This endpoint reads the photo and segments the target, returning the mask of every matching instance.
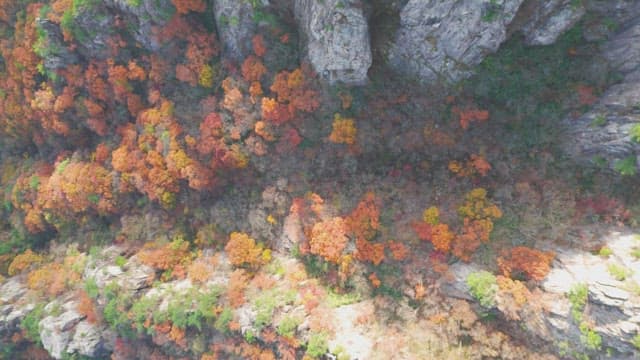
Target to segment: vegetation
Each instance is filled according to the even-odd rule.
[[[35,308],[28,313],[21,321],[20,327],[24,330],[26,337],[33,342],[40,343],[40,331],[39,324],[40,320],[44,317],[44,304],[38,304]]]
[[[632,275],[632,271],[624,267],[624,266],[613,263],[612,263],[607,266],[607,269],[610,275],[615,279],[619,281],[624,281],[628,276]]]
[[[572,316],[576,323],[580,323],[583,318],[583,312],[587,303],[588,299],[588,288],[586,284],[575,284],[571,289],[567,295],[571,305],[571,312]]]
[[[480,271],[469,274],[466,280],[468,286],[471,294],[483,307],[488,308],[495,306],[495,297],[498,290],[498,286],[494,275],[486,271]]]
[[[111,358],[290,359],[335,357],[348,360],[352,348],[331,349],[339,321],[351,321],[359,331],[385,330],[374,346],[379,358],[395,358],[406,353],[417,358],[519,357],[544,358],[499,327],[506,320],[526,326],[527,314],[544,306],[538,287],[554,267],[555,247],[594,251],[582,228],[608,229],[631,224],[638,219],[637,186],[635,157],[622,158],[613,165],[619,176],[573,162],[560,149],[559,119],[584,114],[610,81],[596,78],[588,70],[596,45],[583,43],[581,25],[562,36],[554,46],[529,48],[515,35],[474,70],[476,75],[449,89],[430,88],[388,73],[376,63],[365,86],[326,85],[298,52],[299,37],[290,20],[256,0],[250,1],[255,29],[244,59],[223,58],[217,26],[239,26],[244,20],[235,15],[212,21],[212,3],[202,0],[124,1],[136,21],[123,10],[96,0],[0,1],[0,287],[8,277],[25,284],[24,300],[40,304],[23,317],[18,328],[0,334],[0,358],[45,358],[38,345],[45,303],[62,300],[45,315],[58,316],[70,305],[89,323],[108,327],[116,333]],[[588,285],[579,283],[566,293],[583,347],[594,353],[606,346],[587,317]],[[452,298],[432,301],[460,261],[482,268],[464,279],[471,295],[484,310]],[[637,296],[630,270],[611,262],[608,272]],[[373,19],[397,20],[396,4],[375,0]],[[483,3],[482,22],[497,22],[503,9],[497,0]],[[609,121],[601,115],[590,124],[597,130]],[[628,133],[633,141],[640,141],[638,125]],[[611,249],[602,246],[597,254],[611,258]],[[577,357],[570,345],[564,357]],[[640,258],[637,246],[630,255]]]

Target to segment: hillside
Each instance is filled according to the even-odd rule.
[[[0,359],[636,359],[640,354],[640,185],[637,173],[640,144],[640,3],[621,0],[407,1],[267,0],[0,0],[0,183],[3,205],[0,209]]]

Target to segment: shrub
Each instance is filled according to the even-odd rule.
[[[38,304],[35,308],[24,317],[21,321],[20,327],[24,330],[26,338],[35,343],[40,343],[40,336],[39,321],[43,318],[44,312],[44,304]]]
[[[594,350],[600,350],[602,343],[602,339],[600,335],[591,328],[586,322],[582,322],[579,327],[581,334],[580,341],[584,344],[587,349]]]
[[[487,198],[486,190],[482,188],[475,188],[466,195],[464,204],[458,208],[459,215],[463,218],[464,224],[462,231],[454,240],[452,251],[455,256],[463,260],[468,262],[475,251],[481,244],[489,242],[491,233],[493,229],[493,220],[501,218],[502,214],[501,210]]]
[[[380,226],[379,219],[380,212],[379,207],[379,201],[373,192],[369,192],[364,196],[350,215],[345,220],[348,229],[358,238],[368,240],[372,240],[378,231]]]
[[[292,316],[287,316],[282,318],[279,323],[277,327],[277,331],[278,335],[291,338],[294,336],[297,329],[301,322],[299,318]]]
[[[383,261],[385,256],[384,251],[384,243],[372,243],[368,241],[361,238],[356,238],[356,252],[355,257],[360,261],[369,261],[377,266]]]
[[[598,251],[598,255],[602,257],[607,258],[614,253],[613,252],[609,247],[608,247],[604,246]]]
[[[624,281],[628,276],[632,275],[633,272],[629,269],[625,268],[624,266],[613,263],[607,266],[607,269],[609,273],[615,280],[620,281]]]
[[[334,116],[332,131],[329,137],[330,141],[337,144],[343,144],[352,145],[356,143],[357,129],[354,120],[350,118],[343,118],[337,112]]]
[[[556,255],[552,252],[544,252],[526,247],[522,246],[512,248],[509,252],[504,253],[498,260],[498,265],[503,274],[513,278],[522,275],[528,279],[539,281],[543,280],[550,271],[550,263]]]
[[[245,233],[233,232],[230,237],[225,249],[229,257],[231,263],[236,266],[242,266],[253,267],[258,266],[264,263],[263,254],[265,254],[262,247],[256,244],[255,240],[251,238]]]
[[[61,264],[57,263],[51,263],[46,265],[29,273],[27,277],[27,284],[30,289],[36,290],[52,296],[56,296],[62,293],[66,288],[68,284],[68,280],[66,277],[67,272]]]
[[[632,343],[636,348],[636,349],[640,350],[640,334],[638,334],[632,339]]]
[[[469,274],[466,280],[466,283],[472,296],[479,302],[482,307],[489,308],[495,306],[495,298],[498,290],[498,286],[494,275],[486,271],[480,271]]]
[[[165,271],[174,269],[177,265],[186,265],[191,259],[191,254],[189,250],[189,243],[180,237],[176,237],[173,241],[162,246],[152,243],[147,243],[142,250],[138,253],[138,257],[142,263],[156,269]]]
[[[310,251],[313,254],[321,256],[326,260],[337,264],[349,239],[346,235],[346,225],[344,220],[339,217],[334,217],[334,218],[316,223],[311,230]]]
[[[571,311],[573,319],[577,322],[581,322],[583,312],[588,300],[588,286],[585,284],[575,284],[570,290],[567,294],[569,300],[571,305]]]
[[[629,157],[615,161],[613,165],[615,171],[619,173],[623,176],[634,176],[637,172],[637,160],[635,156],[629,156]]]
[[[231,308],[227,307],[226,306],[218,316],[215,322],[214,326],[219,332],[224,333],[226,334],[230,332],[229,325],[229,324],[233,319],[233,313]]]
[[[318,358],[322,356],[327,353],[328,349],[328,345],[327,336],[325,333],[312,333],[309,338],[307,345],[306,355],[310,356],[313,358]]]
[[[120,255],[116,257],[115,262],[116,266],[123,268],[127,261],[127,259],[123,256]]]
[[[453,241],[455,236],[450,230],[448,224],[437,224],[432,227],[431,232],[431,241],[435,249],[442,252],[449,252],[451,242]]]
[[[424,210],[423,215],[423,221],[428,224],[433,225],[435,225],[439,223],[439,210],[436,206],[432,206]]]
[[[95,279],[92,277],[86,279],[84,285],[84,289],[88,296],[93,299],[97,298],[99,294],[99,288],[97,284]]]
[[[34,253],[28,248],[24,253],[16,256],[11,263],[8,268],[8,275],[12,276],[22,272],[33,265],[37,265],[43,262],[43,257],[39,255]]]

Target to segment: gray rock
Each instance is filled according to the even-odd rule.
[[[639,68],[640,64],[640,21],[636,21],[634,24],[611,40],[604,44],[602,49],[604,57],[608,60],[612,68],[625,74],[628,74]]]
[[[77,13],[73,19],[73,29],[72,33],[78,44],[77,51],[83,58],[90,58],[105,59],[111,56],[107,42],[113,31],[115,19],[112,13],[102,4],[95,5],[91,3],[78,8]]]
[[[74,310],[69,310],[57,316],[49,315],[42,319],[39,324],[40,328],[40,336],[43,347],[48,351],[51,356],[57,359],[61,359],[68,346],[71,341],[74,334],[73,330],[75,326],[85,317]]]
[[[601,336],[603,348],[613,348],[618,359],[633,359],[634,348],[630,341],[638,331],[640,323],[640,309],[637,298],[627,291],[625,283],[612,278],[607,269],[608,264],[612,262],[633,265],[633,261],[629,259],[631,250],[635,243],[632,236],[618,233],[611,233],[601,240],[614,251],[608,260],[585,252],[558,249],[553,269],[541,285],[546,294],[545,307],[547,311],[545,318],[548,332],[572,344],[575,349],[585,351],[579,327],[571,313],[571,305],[566,295],[576,284],[585,284],[588,289],[588,301],[585,311],[585,319],[594,325],[593,330]],[[631,280],[635,280],[635,274]]]
[[[626,291],[620,288],[619,285],[613,281],[605,282],[598,281],[590,284],[589,291],[590,299],[596,303],[612,307],[617,307],[622,305],[630,298],[630,294]]]
[[[631,139],[630,132],[635,125],[640,124],[640,112],[637,107],[640,102],[640,21],[636,20],[628,28],[603,45],[602,55],[609,63],[612,69],[621,73],[624,77],[623,82],[609,88],[591,110],[576,120],[568,119],[564,122],[570,141],[563,142],[566,151],[575,158],[585,160],[591,160],[595,157],[602,159],[612,168],[617,161],[632,156],[637,158],[640,154],[640,144]]]
[[[476,265],[458,262],[449,267],[449,271],[452,275],[452,279],[440,285],[440,290],[445,296],[470,301],[476,301],[469,292],[469,288],[467,285],[466,280],[469,275],[480,270]]]
[[[22,284],[15,277],[6,281],[0,288],[0,304],[13,303],[21,297],[27,292],[27,288]]]
[[[249,302],[239,307],[234,310],[234,317],[240,325],[241,333],[244,334],[248,331],[252,331],[255,335],[256,331],[253,327],[253,324],[256,318],[257,313]]]
[[[626,27],[627,23],[634,20],[640,13],[640,2],[633,0],[587,0],[583,2],[587,9],[601,19],[605,19],[621,26]]]
[[[277,234],[282,226],[278,219],[282,218],[288,209],[290,200],[288,194],[280,188],[276,186],[267,186],[262,194],[262,200],[259,204],[254,204],[248,214],[247,220],[251,229],[251,236],[260,241],[275,242],[269,246],[275,250],[278,250],[277,243]]]
[[[133,33],[134,38],[146,49],[155,51],[160,47],[152,31],[152,26],[162,26],[169,20],[174,13],[175,9],[170,0],[140,0],[138,6],[132,5],[132,2],[127,0],[105,0],[104,3],[107,7],[117,10],[127,18],[127,24],[132,25]]]
[[[253,18],[254,12],[253,5],[248,1],[226,0],[214,0],[214,13],[218,34],[223,47],[223,55],[227,58],[237,61],[241,61],[251,53],[252,47],[251,40],[256,31],[256,24]]]
[[[8,305],[0,306],[0,334],[11,334],[17,331],[21,321],[25,316],[35,308],[35,305],[31,303],[25,303],[27,304],[19,305],[10,304]]]
[[[582,3],[577,3],[572,0],[536,0],[527,2],[525,11],[527,15],[527,20],[520,29],[524,35],[525,43],[529,45],[548,45],[554,43],[559,36],[567,30],[571,28],[582,18],[586,11]]]
[[[155,269],[143,264],[134,256],[127,262],[125,266],[128,270],[117,282],[120,287],[132,291],[137,291],[149,287],[151,282],[155,275]]]
[[[358,0],[327,0],[323,1],[313,0],[295,0],[295,17],[305,38],[306,56],[318,74],[331,83],[342,82],[349,84],[364,84],[367,80],[367,72],[372,62],[368,25],[362,9],[362,3]]]
[[[105,343],[103,334],[108,334],[109,330],[105,327],[92,324],[85,320],[78,323],[75,328],[75,332],[71,340],[66,349],[66,352],[71,354],[74,353],[90,357],[95,357],[103,355],[106,355]]]
[[[472,67],[478,64],[490,53],[495,52],[507,37],[507,27],[513,19],[523,0],[487,2],[483,1],[462,1],[410,0],[400,13],[400,25],[389,55],[389,62],[396,70],[409,75],[416,75],[425,82],[434,82],[438,80],[454,82],[470,75]]]

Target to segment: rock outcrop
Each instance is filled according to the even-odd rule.
[[[560,35],[575,25],[582,17],[586,11],[582,3],[577,3],[571,0],[555,0],[549,1],[536,0],[526,2],[522,7],[520,12],[525,17],[524,22],[518,30],[523,33],[525,43],[529,45],[549,45],[555,42]]]
[[[38,27],[43,30],[45,36],[43,46],[44,55],[43,64],[46,69],[50,71],[54,71],[78,62],[78,58],[76,54],[72,52],[65,46],[61,29],[58,25],[47,19],[39,19],[37,21]]]
[[[254,9],[252,3],[248,1],[226,0],[216,0],[214,3],[214,13],[218,34],[223,47],[223,53],[225,57],[239,62],[251,53],[251,40],[256,30],[256,23],[253,18],[254,14]]]
[[[132,1],[124,0],[104,0],[105,6],[116,10],[125,17],[126,23],[131,25],[130,28],[133,29],[133,36],[144,48],[153,51],[158,49],[159,45],[156,38],[153,35],[152,26],[162,26],[170,19],[175,10],[174,6],[170,0],[140,0],[134,5]]]
[[[636,21],[626,29],[603,45],[602,54],[612,69],[623,75],[623,81],[609,88],[591,110],[577,119],[568,119],[564,122],[568,130],[568,137],[574,141],[565,141],[565,147],[567,152],[578,158],[593,161],[612,166],[632,157],[637,157],[640,153],[640,145],[636,140],[632,139],[631,130],[640,123],[640,112],[638,108],[640,101],[640,21]]]
[[[587,253],[568,251],[558,253],[552,270],[542,285],[542,289],[549,295],[556,295],[549,298],[549,314],[545,319],[551,334],[568,342],[575,348],[585,348],[584,336],[571,311],[572,305],[566,295],[577,285],[584,285],[588,290],[588,299],[585,314],[594,324],[593,329],[602,339],[602,348],[611,348],[617,352],[616,359],[633,359],[636,350],[631,340],[640,330],[640,298],[628,284],[637,284],[640,279],[640,274],[630,271],[626,279],[616,278],[611,274],[610,265],[615,264],[622,269],[632,270],[638,268],[639,262],[630,256],[631,250],[638,243],[633,235],[623,235],[619,233],[612,233],[605,240],[607,246],[614,253],[607,259]]]
[[[471,74],[471,67],[480,63],[485,56],[497,50],[507,37],[507,27],[515,16],[523,0],[494,2],[462,1],[431,1],[411,0],[400,12],[400,26],[397,32],[394,44],[390,51],[389,62],[395,69],[405,74],[417,76],[425,82],[434,82],[438,81],[455,82]]]
[[[534,292],[530,300],[514,313],[511,306],[501,306],[499,297],[496,297],[496,306],[491,309],[483,309],[500,315],[507,322],[517,321],[520,328],[527,329],[531,342],[538,338],[543,341],[558,340],[550,345],[557,347],[559,352],[563,351],[572,354],[593,354],[600,350],[592,348],[598,343],[589,343],[586,339],[586,330],[579,327],[583,322],[590,325],[591,336],[600,338],[599,349],[611,349],[616,359],[634,359],[637,352],[632,342],[635,335],[640,333],[640,294],[632,287],[640,282],[640,274],[634,271],[640,264],[638,260],[630,255],[633,249],[638,246],[638,241],[634,235],[626,235],[614,232],[601,239],[612,252],[608,259],[583,251],[558,249],[552,269],[540,286],[541,291]],[[454,263],[449,269],[451,276],[441,284],[440,291],[444,296],[475,302],[465,281],[470,274],[480,270],[475,264]],[[586,298],[582,309],[574,309],[578,303],[572,303],[568,294],[580,286],[586,288]],[[626,279],[615,278],[609,268],[612,263],[628,271]],[[576,312],[583,318],[576,319]]]
[[[304,45],[306,56],[318,74],[331,83],[342,82],[349,84],[361,84],[367,81],[367,72],[372,63],[368,24],[363,12],[361,1],[351,1],[330,0],[323,1],[313,0],[296,0],[295,5],[295,16],[298,23],[300,32],[304,35]]]

